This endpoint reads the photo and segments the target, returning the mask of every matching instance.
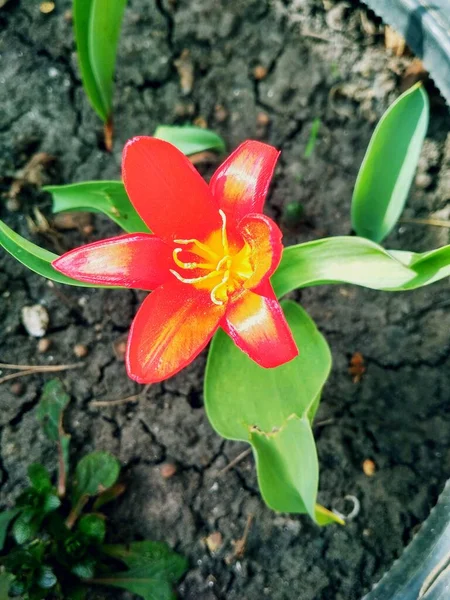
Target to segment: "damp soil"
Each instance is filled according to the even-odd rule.
[[[92,401],[120,399],[137,393],[141,388],[127,378],[123,362],[113,350],[123,340],[143,294],[134,291],[80,289],[50,284],[0,252],[0,362],[24,364],[61,364],[75,362],[74,347],[80,344],[88,348],[82,371],[68,371],[61,376],[72,400],[66,415],[66,428],[72,435],[74,457],[95,449],[109,450],[121,459],[128,490],[109,513],[115,542],[147,538],[164,540],[189,558],[189,570],[177,591],[184,600],[293,600],[359,600],[399,555],[436,500],[450,471],[450,306],[448,281],[405,294],[381,293],[350,286],[325,286],[302,291],[297,297],[326,336],[333,352],[334,370],[325,390],[315,429],[321,469],[319,502],[347,513],[352,507],[346,496],[358,498],[360,513],[344,527],[318,528],[304,516],[276,514],[265,507],[258,492],[253,459],[249,457],[223,475],[219,472],[247,446],[223,440],[211,429],[203,409],[202,388],[205,354],[174,378],[151,387],[141,401],[113,407],[94,407]],[[286,244],[351,233],[349,211],[353,184],[376,120],[398,94],[413,56],[397,57],[385,49],[382,24],[356,2],[305,0],[129,0],[119,52],[115,101],[115,140],[111,155],[103,147],[101,124],[84,97],[75,58],[69,0],[59,0],[51,14],[41,14],[37,0],[9,0],[0,10],[0,216],[17,231],[56,252],[118,232],[99,215],[87,229],[60,232],[58,239],[30,232],[29,219],[36,207],[52,221],[49,196],[27,183],[12,200],[11,188],[30,159],[41,151],[55,158],[39,174],[44,183],[57,184],[96,179],[119,179],[121,148],[130,136],[152,133],[158,123],[204,123],[224,136],[230,150],[247,137],[261,139],[283,149],[266,211],[282,225]],[[35,459],[54,466],[54,449],[43,437],[36,420],[36,407],[46,376],[34,375],[0,385],[1,505],[8,506],[24,485],[26,466]],[[404,216],[450,218],[450,147],[448,110],[430,81],[432,119],[417,178]],[[448,229],[401,222],[386,242],[386,247],[423,251],[449,243]],[[37,340],[28,336],[21,322],[22,307],[42,303],[50,315],[48,351],[39,354]],[[233,541],[241,537],[250,514],[254,517],[244,558],[227,564]],[[367,371],[357,384],[347,372],[353,353],[362,353]],[[295,226],[283,219],[289,202],[302,203],[305,218]],[[319,136],[309,160],[304,155],[314,119],[320,119]],[[211,555],[203,540],[212,532],[221,532],[223,545]],[[176,466],[175,475],[164,479],[160,468],[168,462]],[[362,464],[368,458],[376,465],[373,476],[365,475]],[[121,597],[119,592],[108,595],[101,590],[96,598]],[[214,164],[199,167],[209,177]]]

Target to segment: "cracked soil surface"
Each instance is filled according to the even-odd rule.
[[[143,294],[127,290],[91,290],[51,285],[0,252],[0,362],[24,364],[73,363],[76,343],[88,347],[84,370],[64,373],[63,380],[72,400],[66,415],[66,428],[72,435],[75,457],[95,448],[111,451],[121,460],[129,489],[110,512],[114,540],[161,539],[188,556],[191,568],[177,590],[183,600],[358,600],[396,559],[435,501],[450,471],[450,306],[448,281],[406,294],[386,294],[348,286],[328,286],[304,290],[297,297],[315,319],[331,346],[335,368],[323,396],[315,430],[321,466],[319,502],[346,512],[345,495],[357,496],[362,506],[359,514],[344,527],[317,528],[305,517],[275,514],[264,506],[258,492],[252,457],[222,475],[218,472],[247,446],[223,441],[209,426],[202,407],[202,378],[205,355],[173,379],[151,387],[142,401],[109,408],[93,407],[91,401],[115,399],[137,393],[139,387],[127,379],[123,362],[116,357],[112,344],[125,335]],[[47,152],[56,158],[44,175],[44,183],[65,183],[96,179],[119,179],[121,147],[132,135],[151,134],[159,123],[205,122],[225,137],[229,150],[248,137],[262,139],[283,149],[267,210],[283,227],[286,245],[329,235],[345,235],[351,232],[349,210],[353,184],[376,120],[395,97],[412,56],[395,57],[385,50],[380,23],[356,2],[302,0],[129,0],[118,57],[113,154],[104,151],[101,125],[84,96],[75,59],[69,0],[59,0],[51,14],[41,14],[36,0],[10,0],[0,12],[0,216],[18,232],[55,251],[53,241],[29,232],[26,218],[36,206],[51,219],[49,196],[30,185],[23,188],[15,204],[6,202],[15,178],[34,153]],[[46,376],[36,375],[0,385],[1,505],[8,506],[24,484],[26,466],[35,459],[54,466],[54,451],[39,430],[34,413]],[[450,216],[450,145],[448,111],[430,84],[432,119],[416,182],[405,212],[406,217]],[[449,230],[401,223],[386,242],[387,247],[423,251],[449,243]],[[49,350],[41,355],[21,324],[21,307],[41,302],[50,313]],[[57,243],[65,249],[118,232],[100,216],[95,218],[93,232],[64,231]],[[243,531],[249,514],[254,516],[244,559],[229,565],[224,560]],[[283,224],[284,207],[293,200],[303,203],[306,221],[293,228]],[[352,353],[362,352],[368,369],[357,385],[347,372]],[[303,158],[313,119],[321,118],[320,132],[311,159]],[[219,530],[224,543],[215,555],[208,552],[203,538]],[[377,465],[373,477],[363,474],[362,462],[369,458]],[[174,463],[177,473],[165,480],[160,465]],[[96,598],[121,597],[119,593],[98,591]],[[212,168],[201,167],[207,177]]]

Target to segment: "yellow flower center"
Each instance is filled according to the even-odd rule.
[[[185,277],[176,271],[171,269],[172,274],[179,280],[185,283],[194,285],[197,289],[205,289],[209,291],[212,302],[217,305],[222,305],[227,301],[229,296],[241,287],[244,282],[252,275],[253,271],[250,261],[251,247],[244,241],[239,248],[235,243],[229,244],[226,228],[226,216],[223,211],[219,210],[222,220],[222,229],[213,232],[204,243],[196,239],[175,239],[175,243],[179,245],[173,251],[173,259],[176,265],[184,271],[197,270],[197,268],[206,272],[196,277]],[[192,262],[185,262],[181,260],[179,255],[184,252],[194,253],[199,258]]]

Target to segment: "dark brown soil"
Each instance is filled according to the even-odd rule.
[[[129,490],[111,514],[114,540],[163,539],[190,558],[190,570],[178,590],[184,600],[283,600],[358,600],[393,562],[436,500],[450,468],[450,306],[448,281],[406,294],[385,294],[347,286],[327,286],[303,291],[299,297],[330,342],[335,368],[324,395],[315,432],[321,461],[320,502],[346,512],[345,495],[357,496],[362,506],[358,516],[344,527],[317,528],[305,517],[276,514],[264,507],[258,492],[253,461],[249,458],[223,476],[217,473],[246,446],[221,440],[209,426],[202,407],[202,379],[205,355],[170,381],[153,386],[141,402],[113,408],[92,408],[92,400],[120,398],[137,392],[139,387],[127,379],[123,363],[116,358],[111,344],[126,332],[143,294],[128,291],[98,291],[50,285],[0,252],[0,358],[1,362],[51,364],[74,362],[73,346],[84,343],[89,351],[84,370],[67,372],[63,378],[72,399],[65,426],[73,434],[73,452],[77,457],[94,448],[112,451],[123,463]],[[285,244],[350,233],[349,206],[355,178],[376,119],[396,96],[410,57],[395,58],[385,50],[379,24],[356,3],[310,0],[129,0],[120,48],[115,99],[115,142],[112,156],[103,150],[101,125],[84,96],[75,60],[69,0],[58,0],[55,11],[41,15],[37,0],[10,0],[0,11],[0,140],[0,216],[20,233],[30,236],[25,217],[37,206],[49,217],[50,198],[29,185],[19,194],[20,210],[5,200],[15,177],[36,152],[49,152],[57,160],[47,171],[47,183],[66,183],[91,179],[119,179],[121,148],[129,136],[152,133],[158,123],[181,123],[200,118],[224,136],[230,149],[246,138],[261,138],[283,149],[267,211],[280,222],[286,203],[299,200],[305,207],[307,223],[285,231]],[[1,386],[1,503],[8,506],[24,484],[26,466],[34,459],[54,465],[54,449],[44,440],[35,419],[35,408],[46,376],[19,379],[23,387],[20,394],[8,383]],[[448,111],[432,87],[432,120],[418,178],[405,215],[422,217],[437,213],[448,219],[450,195],[450,147]],[[448,243],[448,230],[402,223],[389,238],[387,247],[422,251]],[[49,310],[51,348],[44,354],[37,353],[37,340],[29,337],[21,324],[21,308],[39,302]],[[116,233],[115,227],[98,216],[93,235],[66,234],[60,242],[65,248]],[[249,514],[255,515],[244,559],[228,566],[224,559],[242,533]],[[194,75],[192,89],[182,88],[175,61],[187,48]],[[354,384],[347,371],[350,358],[355,351],[363,353],[368,368],[360,384]],[[311,159],[303,158],[312,122],[317,116],[321,121],[320,135]],[[202,539],[217,530],[223,535],[223,548],[211,556]],[[161,476],[160,465],[175,462],[178,472],[167,480]],[[373,477],[363,474],[362,462],[369,457],[377,467]],[[32,239],[54,250],[51,242],[37,234]],[[267,69],[264,79],[255,79],[255,66]]]

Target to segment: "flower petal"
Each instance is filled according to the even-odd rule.
[[[239,233],[251,248],[250,260],[253,270],[253,274],[244,282],[244,287],[248,289],[253,289],[269,279],[276,269],[280,262],[283,248],[281,241],[282,237],[282,233],[273,220],[262,214],[249,214],[241,220],[237,228]]]
[[[174,266],[171,248],[159,238],[150,234],[129,234],[95,242],[67,252],[52,263],[55,269],[77,280],[94,284],[126,287],[149,290],[154,289],[171,277],[170,270]]]
[[[295,358],[298,354],[297,347],[280,305],[277,300],[270,285],[266,284],[265,289],[266,295],[261,296],[249,290],[245,291],[235,302],[230,303],[225,317],[221,325],[238,347],[260,366],[267,368],[277,367]]]
[[[151,383],[161,381],[175,374],[191,362],[205,347],[216,330],[225,311],[225,306],[216,306],[211,301],[209,293],[198,290],[192,286],[174,280],[168,282],[150,294],[140,308],[132,324],[128,341],[126,363],[129,377],[140,383]]]
[[[261,213],[272,177],[275,166],[280,152],[273,147],[264,143],[250,140],[243,143],[226,159],[213,175],[210,184],[211,191],[219,207],[236,223],[249,213]]]
[[[211,232],[221,227],[221,218],[207,185],[188,159],[174,146],[167,142],[154,138],[141,136],[129,140],[125,146],[123,155],[122,172],[125,188],[137,212],[154,233],[165,240],[196,238],[202,240]]]

